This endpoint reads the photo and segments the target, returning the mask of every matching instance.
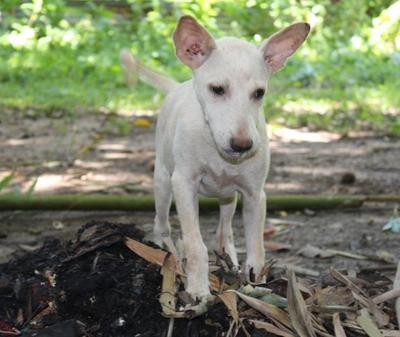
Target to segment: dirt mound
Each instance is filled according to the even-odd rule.
[[[143,232],[131,225],[91,222],[82,228],[73,242],[63,243],[58,240],[48,240],[40,250],[30,253],[23,257],[0,266],[0,332],[0,336],[12,336],[20,332],[22,336],[55,336],[59,337],[88,336],[165,336],[170,319],[162,316],[159,300],[161,280],[159,268],[150,264],[132,252],[124,245],[123,240],[127,236],[143,242]],[[229,328],[229,318],[224,305],[218,304],[205,316],[190,320],[177,320],[174,327],[174,336],[215,336]]]
[[[215,271],[209,274],[210,285],[216,296],[203,315],[188,320],[187,312],[193,318],[193,310],[181,310],[190,300],[186,302],[182,288],[185,273],[175,264],[169,264],[175,258],[152,244],[144,241],[144,233],[134,225],[117,224],[105,222],[90,222],[79,230],[74,240],[66,243],[53,239],[47,240],[42,248],[0,266],[0,336],[47,337],[61,337],[96,336],[103,337],[147,336],[151,337],[182,336],[194,337],[221,336],[251,337],[262,336],[331,336],[345,333],[349,336],[397,336],[398,325],[394,303],[400,292],[399,288],[400,270],[394,278],[396,264],[388,264],[369,269],[341,271],[332,268],[326,273],[313,277],[299,279],[292,270],[278,272],[274,267],[274,261],[269,260],[264,269],[267,280],[266,284],[255,286],[243,282],[243,276],[229,267],[229,258],[217,255],[217,262],[209,268]],[[163,316],[167,310],[172,318]],[[164,301],[165,295],[174,299]]]

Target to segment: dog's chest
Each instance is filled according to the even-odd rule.
[[[225,197],[229,197],[233,195],[235,191],[243,190],[243,176],[236,172],[229,172],[223,169],[221,170],[216,170],[208,169],[203,172],[202,177],[200,181],[199,193],[208,196]]]

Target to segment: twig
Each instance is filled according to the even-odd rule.
[[[400,288],[396,289],[393,289],[386,292],[373,298],[372,301],[376,304],[381,304],[379,303],[385,302],[394,298],[396,298],[400,297]]]
[[[235,320],[232,320],[230,324],[229,328],[226,334],[226,337],[230,337],[232,336],[232,332],[235,324]]]
[[[395,290],[400,289],[400,261],[398,264],[396,273],[393,285],[393,289]],[[395,302],[395,309],[398,325],[400,328],[400,298],[397,298]]]
[[[320,272],[312,269],[305,268],[300,266],[289,264],[276,264],[275,263],[274,268],[281,269],[290,269],[294,271],[295,273],[296,274],[309,276],[314,277],[318,277],[320,274]]]
[[[172,317],[171,317],[169,322],[168,331],[166,337],[172,337],[173,330],[174,326],[174,321],[176,320]]]
[[[20,335],[21,333],[20,331],[14,328],[12,329],[15,331],[8,331],[0,330],[0,334],[5,334],[6,336],[9,335]]]
[[[99,252],[97,252],[92,264],[91,271],[92,274],[95,273],[95,272],[97,265],[101,252],[97,251]]]

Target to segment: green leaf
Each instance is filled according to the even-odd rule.
[[[38,178],[35,178],[35,179],[28,189],[26,193],[27,198],[28,197],[32,196],[34,190],[38,180]]]
[[[3,178],[0,182],[0,191],[7,187],[11,182],[14,176],[12,175],[14,174],[11,174]]]

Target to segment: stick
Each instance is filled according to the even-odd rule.
[[[9,194],[0,195],[0,211],[27,210],[48,210],[52,211],[61,210],[73,210],[88,211],[101,210],[108,211],[112,210],[129,211],[149,211],[154,212],[155,208],[155,204],[153,196],[147,195],[139,195],[135,196],[129,195],[71,194],[59,195],[21,196]],[[295,210],[312,209],[316,210],[338,208],[353,208],[362,206],[365,196],[334,196],[290,195],[274,195],[268,197],[267,205],[269,210]],[[217,199],[204,198],[200,198],[200,209],[203,211],[215,211],[219,209],[219,203]],[[239,201],[237,206],[241,207],[241,202]]]
[[[171,316],[169,323],[168,329],[166,337],[172,337],[173,330],[174,326],[174,321],[176,320],[172,317]]]
[[[376,304],[379,304],[383,302],[385,302],[394,298],[396,298],[400,297],[400,288],[396,289],[393,289],[375,297],[371,300]]]

